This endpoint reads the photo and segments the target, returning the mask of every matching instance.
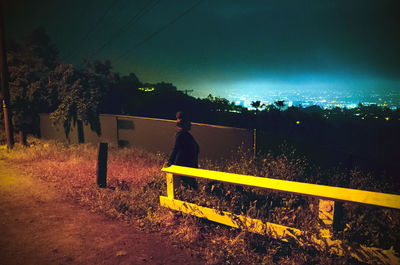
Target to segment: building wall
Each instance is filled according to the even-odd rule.
[[[50,115],[48,114],[40,114],[40,132],[41,138],[49,140],[49,139],[53,139],[63,141],[67,141],[71,143],[78,143],[78,134],[76,126],[71,127],[71,133],[70,131],[69,136],[67,139],[66,137],[63,126],[59,124],[54,125],[50,119]]]
[[[84,138],[85,142],[89,143],[93,143],[96,144],[100,142],[107,142],[110,146],[115,147],[119,146],[118,145],[117,122],[116,116],[112,115],[100,115],[101,133],[100,137],[99,135],[98,137],[97,133],[91,130],[89,125],[84,125],[83,128],[84,134]]]
[[[171,120],[156,119],[130,116],[114,115],[100,115],[101,131],[101,137],[92,131],[88,125],[83,125],[83,136],[84,142],[93,143],[106,142],[113,146],[142,148],[151,152],[161,152],[167,154],[171,152],[175,140],[176,128],[175,121]],[[245,129],[194,123],[190,131],[200,146],[200,158],[205,158],[215,160],[230,158],[237,150],[241,146],[246,150],[252,148],[252,132]],[[66,137],[62,126],[52,124],[48,114],[41,114],[40,119],[41,135],[43,139],[56,139],[62,141],[68,141]],[[78,143],[79,139],[77,126],[74,126],[70,134],[69,138],[69,143]]]
[[[118,141],[117,138],[117,121],[115,116],[111,115],[100,115],[101,133],[98,137],[97,133],[91,130],[89,125],[83,125],[83,138],[84,142],[93,143],[106,142],[113,146],[117,146]],[[77,124],[73,125],[70,133],[68,139],[66,136],[62,124],[53,124],[51,120],[49,114],[40,114],[40,124],[41,138],[46,139],[53,139],[67,142],[75,144],[79,143],[78,130]]]

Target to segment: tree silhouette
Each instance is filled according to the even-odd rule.
[[[45,89],[45,84],[48,73],[53,70],[58,61],[58,52],[54,46],[50,41],[50,39],[43,28],[38,28],[26,38],[17,42],[13,41],[8,44],[9,48],[7,53],[9,74],[9,81],[11,105],[13,114],[13,123],[17,130],[34,132],[38,132],[37,126],[39,118],[38,112],[47,112],[50,105],[54,103],[49,100],[51,93]]]
[[[285,105],[284,100],[277,100],[279,101],[275,101],[274,103],[278,108],[280,111]]]
[[[114,75],[111,71],[111,66],[109,62],[102,63],[98,61],[87,62],[87,69],[79,70],[71,65],[61,64],[53,71],[49,74],[48,85],[48,91],[54,91],[58,101],[57,108],[51,114],[51,119],[55,122],[62,122],[66,135],[68,136],[72,125],[78,122],[83,122],[90,125],[91,129],[100,135],[101,131],[99,117],[101,106],[108,91]]]
[[[259,101],[252,101],[251,104],[252,107],[256,108],[256,114],[258,113],[259,109],[260,109],[265,106],[267,105],[264,104],[260,102],[262,101],[257,100]]]

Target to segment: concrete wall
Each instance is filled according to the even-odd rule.
[[[252,149],[253,136],[252,132],[248,130],[236,128],[219,126],[208,125],[200,124],[193,124],[191,132],[197,141],[200,147],[200,157],[209,159],[216,160],[223,158],[229,158],[236,155],[237,150],[242,144],[243,150]]]
[[[106,142],[113,146],[117,146],[118,142],[117,133],[117,121],[115,116],[111,115],[100,115],[101,131],[102,132],[100,136],[97,135],[97,133],[91,130],[89,125],[83,125],[83,134],[84,142],[93,143]],[[50,114],[40,114],[40,126],[41,138],[46,139],[53,139],[61,141],[64,141],[75,144],[79,142],[78,131],[78,125],[72,126],[71,131],[67,139],[62,124],[53,124],[50,119]]]
[[[78,143],[78,134],[76,126],[72,127],[68,139],[66,137],[63,126],[60,124],[54,125],[50,119],[50,115],[48,114],[40,114],[40,132],[41,138],[46,139],[54,139],[62,141],[68,141],[71,143]]]
[[[84,136],[85,142],[90,143],[94,143],[96,144],[100,142],[105,142],[109,143],[110,146],[117,147],[118,145],[117,118],[113,115],[100,115],[101,133],[100,137],[99,135],[98,137],[97,133],[91,130],[89,125],[85,125],[83,126],[84,130]]]
[[[102,133],[100,137],[86,125],[83,125],[83,135],[84,141],[89,143],[108,142],[111,146],[130,147],[135,147],[142,148],[151,152],[160,152],[169,154],[173,147],[176,131],[175,121],[171,120],[167,120],[117,115],[100,115],[101,129]],[[236,128],[193,123],[191,133],[199,144],[200,148],[200,158],[205,158],[215,160],[231,157],[241,144],[246,149],[252,149],[252,132],[245,129]],[[54,126],[49,119],[49,114],[40,114],[41,132],[42,139],[55,139],[63,141],[67,141],[64,131],[62,126]],[[69,142],[74,143],[78,143],[78,130],[75,126],[71,132],[69,138]]]

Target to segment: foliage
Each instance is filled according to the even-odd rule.
[[[98,113],[105,112],[174,119],[176,111],[184,109],[192,114],[193,121],[246,128],[257,128],[258,135],[257,142],[261,154],[255,160],[245,155],[218,163],[202,162],[202,167],[229,172],[395,193],[399,191],[398,151],[400,147],[400,109],[393,110],[375,105],[365,106],[361,104],[355,109],[340,108],[324,109],[318,106],[285,108],[284,100],[279,100],[261,110],[261,102],[253,102],[257,111],[250,111],[219,97],[195,98],[180,91],[171,83],[142,84],[134,73],[121,77],[111,72],[111,63],[86,60],[87,68],[80,71],[71,65],[59,64],[56,50],[41,28],[24,41],[10,45],[8,56],[10,75],[10,91],[14,115],[14,122],[20,128],[33,123],[40,111],[51,111],[54,121],[62,122],[67,133],[75,122],[84,121],[100,134]],[[68,147],[55,142],[45,143],[34,140],[35,144],[29,149],[17,149],[7,160],[32,163],[45,179],[67,183],[65,192],[80,202],[115,217],[139,220],[143,227],[160,229],[172,226],[177,229],[170,233],[192,245],[206,233],[214,242],[212,247],[204,243],[203,249],[211,263],[234,263],[289,262],[287,257],[313,263],[324,262],[323,256],[301,256],[295,246],[280,245],[276,251],[253,237],[223,229],[214,236],[204,232],[211,225],[187,216],[179,218],[158,206],[158,197],[163,191],[164,180],[159,171],[163,155],[154,156],[137,150],[132,153],[114,150],[110,157],[110,183],[115,190],[99,190],[88,182],[87,176],[93,175],[94,148],[87,145]],[[213,183],[202,183],[200,193],[196,196],[190,191],[182,190],[179,195],[188,200],[226,210],[292,226],[313,227],[310,216],[301,216],[305,209],[314,209],[314,201],[295,196],[280,196],[266,192]],[[399,247],[398,213],[344,204],[347,215],[345,219],[346,230],[341,237],[349,242],[365,242],[370,245],[387,247],[393,242]],[[313,167],[302,157],[297,157],[289,148],[294,146],[301,153],[328,168],[333,164],[341,167],[330,169]],[[250,255],[245,257],[236,254],[244,249],[262,253],[266,259]],[[280,150],[282,141],[288,146],[284,152]],[[75,173],[65,168],[80,168]],[[365,169],[373,169],[378,170],[366,173]]]
[[[285,142],[320,165],[327,168],[338,165],[349,168],[356,166],[390,176],[398,178],[399,167],[395,158],[397,151],[400,147],[400,138],[395,136],[400,133],[400,109],[394,110],[374,105],[366,106],[361,104],[356,108],[352,109],[340,108],[324,109],[318,106],[298,107],[292,106],[286,107],[284,100],[277,100],[275,104],[265,105],[258,101],[251,102],[255,110],[250,110],[234,104],[223,98],[210,95],[202,99],[192,97],[180,91],[172,84],[163,83],[153,84],[140,84],[136,76],[134,74],[131,82],[128,77],[121,77],[120,82],[124,80],[123,85],[117,84],[116,92],[127,102],[119,105],[123,106],[121,113],[139,116],[170,119],[174,119],[176,111],[183,109],[192,114],[193,122],[221,125],[252,129],[257,127],[257,147],[264,154],[278,151],[278,146]],[[151,88],[155,90],[144,91],[137,89],[141,87]],[[123,88],[120,92],[118,87]]]
[[[251,102],[256,111],[236,105],[225,98],[210,96],[203,98],[195,98],[180,90],[173,84],[164,82],[152,83],[142,83],[134,73],[119,78],[117,74],[111,72],[111,63],[86,60],[87,69],[79,70],[64,64],[59,65],[57,52],[42,28],[24,41],[10,45],[9,54],[11,96],[14,110],[14,122],[18,128],[38,123],[38,112],[52,112],[53,120],[63,123],[67,133],[76,121],[83,121],[90,124],[93,130],[100,134],[98,113],[124,114],[157,118],[174,119],[176,111],[183,110],[190,113],[194,122],[229,126],[252,129],[257,128],[257,147],[264,154],[277,152],[279,146],[285,141],[310,159],[325,167],[340,166],[350,168],[356,166],[375,171],[388,177],[399,178],[400,167],[397,161],[397,152],[400,147],[400,109],[395,110],[375,105],[367,106],[360,104],[354,109],[339,108],[323,109],[318,106],[301,107],[290,106],[286,108],[284,100],[278,100],[267,106],[258,101]]]
[[[28,130],[32,132],[38,128],[32,128],[32,126],[38,119],[37,113],[49,111],[46,107],[51,103],[46,101],[47,91],[43,88],[47,74],[54,68],[58,61],[58,53],[48,36],[43,28],[38,28],[27,38],[19,42],[11,42],[8,46],[7,59],[9,74],[9,85],[11,105],[14,126],[19,130]]]
[[[166,157],[161,154],[153,154],[137,149],[113,149],[109,150],[108,179],[108,189],[99,189],[95,184],[95,170],[96,148],[90,144],[72,145],[29,138],[30,148],[23,148],[18,145],[12,152],[2,152],[0,159],[19,165],[27,172],[52,183],[74,201],[92,210],[123,220],[132,222],[142,229],[163,232],[179,245],[190,248],[194,253],[204,258],[208,264],[358,264],[348,256],[338,257],[324,251],[320,252],[311,247],[277,241],[267,237],[229,228],[201,219],[168,210],[159,206],[159,196],[166,193],[165,177],[159,170]],[[210,182],[200,182],[198,193],[181,187],[177,191],[180,198],[210,207],[246,215],[268,221],[312,231],[316,225],[317,203],[314,199],[275,193]],[[238,151],[234,159],[212,163],[208,161],[200,161],[203,168],[284,179],[316,183],[333,184],[338,181],[343,186],[387,192],[395,188],[382,184],[371,175],[356,169],[346,172],[339,172],[335,170],[328,172],[313,167],[288,147],[283,147],[281,154],[252,159],[245,150]],[[351,244],[355,242],[388,249],[392,246],[399,252],[399,212],[345,203],[345,230],[335,236]]]
[[[82,121],[86,124],[90,124],[92,130],[96,131],[100,136],[101,132],[99,117],[100,111],[103,100],[111,85],[112,81],[116,79],[116,75],[111,72],[111,64],[107,60],[104,64],[98,61],[93,62],[87,61],[88,68],[80,71],[71,65],[61,64],[54,69],[49,75],[47,87],[49,91],[53,91],[58,102],[57,107],[51,114],[51,119],[55,122],[61,122],[64,127],[67,137],[72,125],[78,121]]]
[[[275,101],[274,103],[279,109],[280,111],[285,105],[284,100],[277,100],[279,101]]]
[[[111,65],[110,61],[102,62],[85,59],[86,69],[79,70],[71,65],[60,63],[57,51],[43,28],[39,28],[24,40],[17,42],[10,42],[7,55],[8,59],[10,96],[11,100],[11,108],[13,112],[13,122],[17,129],[27,131],[31,133],[38,133],[38,113],[43,112],[52,112],[51,116],[55,122],[61,122],[64,126],[67,136],[72,125],[78,120],[90,125],[93,130],[100,134],[101,130],[98,115],[104,107],[105,99],[118,77],[115,73],[111,73]]]
[[[85,102],[81,96],[81,92],[83,92],[83,81],[78,71],[71,65],[58,65],[55,70],[50,73],[48,80],[48,85],[49,91],[54,91],[58,102],[56,110],[52,112],[50,117],[53,121],[62,122],[67,136],[68,137],[72,121],[75,123],[82,115],[85,108],[84,107]]]
[[[111,87],[106,96],[103,106],[102,113],[115,114],[127,114],[132,112],[135,105],[133,101],[135,101],[139,93],[139,88],[142,86],[140,81],[134,73],[130,73],[129,75],[120,77],[115,85],[111,86]]]

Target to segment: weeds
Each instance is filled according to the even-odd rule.
[[[313,248],[274,240],[268,237],[230,228],[188,215],[170,211],[159,204],[159,196],[166,193],[165,177],[160,170],[166,158],[164,154],[153,154],[137,149],[109,149],[107,189],[99,189],[95,183],[96,175],[97,147],[89,144],[72,145],[68,146],[62,143],[28,138],[29,147],[16,146],[13,151],[0,153],[0,159],[18,165],[28,173],[54,183],[59,190],[65,193],[67,198],[97,212],[122,220],[136,224],[141,229],[161,232],[169,235],[172,240],[190,249],[205,259],[208,264],[356,264],[349,256],[343,257],[332,256],[328,251],[318,252]],[[318,203],[316,199],[208,181],[199,181],[199,190],[195,192],[184,188],[177,189],[178,198],[201,205],[255,218],[270,222],[311,231],[317,227]],[[290,149],[275,157],[271,155],[254,159],[244,150],[239,150],[232,159],[213,163],[209,161],[200,161],[202,168],[256,176],[324,184],[336,183],[340,186],[387,192],[394,190],[397,186],[379,183],[370,175],[354,168],[350,172],[326,171],[313,167],[303,158],[299,157]],[[399,252],[400,241],[400,217],[398,211],[348,204],[344,204],[346,214],[344,218],[345,230],[335,235],[345,241],[386,248],[393,246]]]

